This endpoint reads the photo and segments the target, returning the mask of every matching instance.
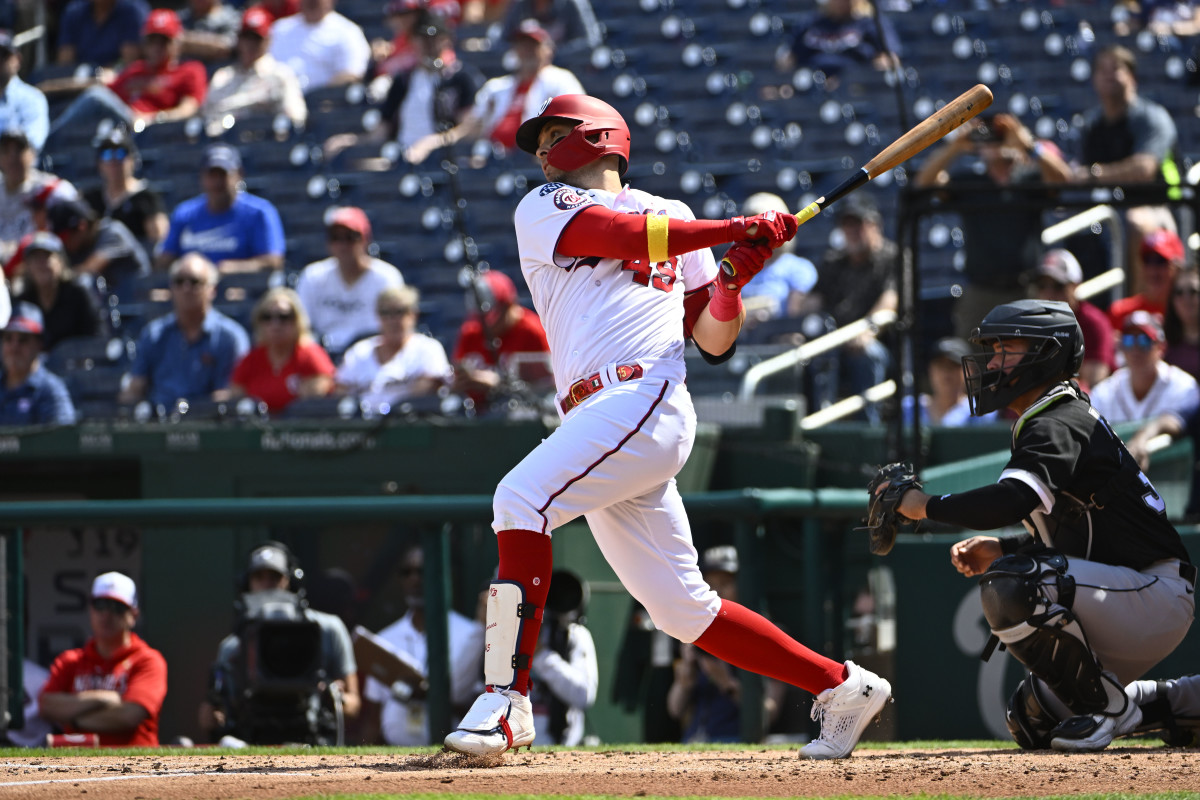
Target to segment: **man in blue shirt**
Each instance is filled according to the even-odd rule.
[[[131,63],[138,58],[142,27],[149,13],[149,7],[145,0],[72,0],[65,9],[59,23],[57,62],[64,65],[89,64],[97,67]]]
[[[249,351],[249,339],[245,330],[236,322],[212,308],[218,276],[214,265],[197,252],[182,257],[172,265],[170,272],[170,290],[174,311],[150,322],[140,335],[136,356],[127,384],[118,397],[119,402],[130,405],[146,398],[156,406],[170,407],[179,399],[206,399],[228,386],[234,366]]]
[[[23,130],[35,153],[41,152],[49,127],[49,115],[47,99],[41,91],[23,81],[19,76],[21,56],[9,33],[0,31],[0,130],[18,129]]]
[[[42,368],[40,359],[43,328],[43,318],[39,309],[31,303],[18,303],[3,331],[0,358],[0,426],[41,425],[70,425],[76,422],[76,413],[66,386],[59,377]]]
[[[229,145],[217,144],[206,149],[201,169],[202,194],[182,202],[173,211],[168,232],[157,258],[157,266],[162,269],[187,252],[199,252],[216,266],[220,274],[280,268],[283,264],[285,245],[282,223],[277,209],[267,200],[242,191],[242,163],[238,151]]]

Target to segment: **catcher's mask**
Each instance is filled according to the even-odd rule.
[[[572,131],[552,146],[546,159],[554,167],[569,172],[582,167],[606,155],[615,154],[619,156],[619,174],[623,177],[629,167],[630,133],[626,122],[617,110],[603,101],[587,95],[559,95],[547,101],[538,115],[527,120],[520,125],[515,137],[518,147],[526,152],[536,155],[538,148],[538,138],[543,127],[552,122],[566,122],[575,124]]]
[[[970,343],[984,351],[963,356],[962,363],[972,415],[980,416],[1005,407],[1016,398],[1034,388],[1077,376],[1084,354],[1082,330],[1067,303],[1059,301],[1021,300],[1000,305],[988,313],[970,337]]]

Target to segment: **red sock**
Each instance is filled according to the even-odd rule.
[[[522,530],[506,530],[498,533],[499,563],[497,579],[501,581],[512,581],[523,587],[525,595],[524,603],[537,607],[537,616],[522,618],[520,639],[517,645],[517,655],[523,657],[524,667],[517,669],[515,682],[511,688],[523,694],[528,694],[529,680],[529,664],[535,651],[542,622],[542,613],[547,598],[553,566],[551,538],[546,534]]]
[[[723,600],[720,610],[710,626],[694,643],[703,650],[739,668],[777,679],[804,689],[816,695],[826,689],[839,685],[848,677],[846,667],[813,651],[793,639],[761,615],[732,601]]]

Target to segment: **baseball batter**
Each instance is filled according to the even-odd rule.
[[[629,154],[629,129],[617,110],[587,95],[564,95],[553,99],[518,129],[517,144],[537,157],[547,181],[523,198],[514,215],[522,269],[550,343],[562,424],[503,479],[494,496],[494,524],[499,550],[498,576],[489,589],[485,638],[485,690],[444,743],[450,750],[488,756],[533,743],[534,729],[528,694],[529,672],[552,572],[552,532],[582,514],[611,567],[660,629],[738,667],[785,681],[815,693],[814,718],[822,719],[821,736],[804,748],[807,757],[834,758],[849,755],[865,727],[891,696],[888,682],[850,662],[838,663],[807,649],[755,612],[718,597],[701,576],[689,525],[674,478],[691,451],[697,421],[685,383],[684,346],[689,337],[713,364],[730,357],[743,320],[740,291],[777,247],[794,236],[798,224],[793,216],[771,212],[756,217],[697,221],[686,205],[624,186]],[[720,274],[709,247],[733,241]]]
[[[1134,731],[1142,720],[1137,698],[1131,701],[1123,688],[1171,653],[1184,638],[1194,618],[1196,570],[1177,531],[1167,519],[1164,502],[1119,439],[1073,380],[1084,358],[1082,331],[1068,304],[1056,301],[1023,300],[994,307],[975,330],[971,342],[985,351],[962,357],[973,415],[1006,407],[1020,416],[1013,425],[1012,456],[995,485],[934,498],[914,488],[900,496],[898,511],[910,519],[931,519],[981,531],[1023,523],[1029,533],[1011,537],[974,536],[951,546],[951,562],[964,576],[980,576],[982,608],[994,636],[1030,673],[1010,699],[1006,722],[1015,739],[1023,748],[1086,751],[1104,749],[1115,737]]]

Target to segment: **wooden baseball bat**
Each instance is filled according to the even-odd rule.
[[[925,149],[968,120],[976,116],[991,105],[993,98],[991,90],[983,84],[977,84],[932,114],[886,147],[859,170],[830,192],[799,211],[796,215],[799,224],[805,223],[834,202],[865,184],[875,177],[895,167]]]

